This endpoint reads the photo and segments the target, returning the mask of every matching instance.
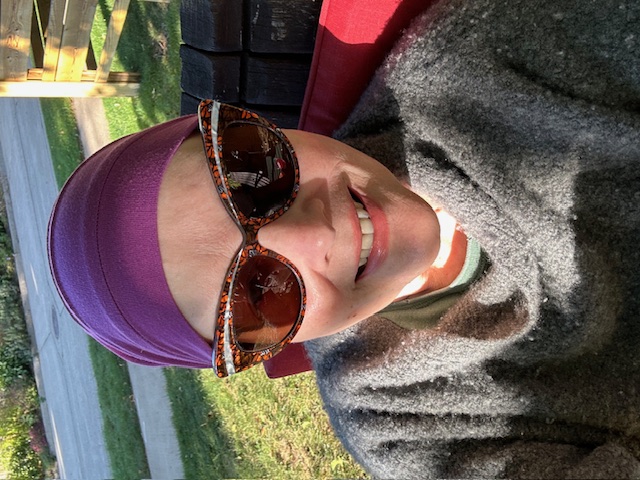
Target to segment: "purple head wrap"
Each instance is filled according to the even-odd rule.
[[[180,145],[197,127],[197,116],[186,116],[151,128],[111,143],[82,163],[65,184],[55,205],[49,225],[48,246],[51,270],[60,295],[75,320],[93,337],[108,349],[129,361],[149,365],[206,368],[211,366],[212,347],[194,331],[183,316],[172,298],[164,274],[160,255],[157,228],[157,204],[160,185],[166,167]]]

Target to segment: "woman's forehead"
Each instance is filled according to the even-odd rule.
[[[221,254],[235,251],[241,242],[241,235],[237,227],[228,214],[216,191],[202,147],[201,139],[197,136],[191,136],[183,143],[167,167],[161,183],[158,202],[158,223],[169,220],[168,225],[161,225],[170,231],[172,239],[178,237],[191,240],[185,247],[199,248],[206,247],[213,254],[217,252]]]
[[[216,191],[209,171],[199,135],[186,139],[168,165],[163,177],[158,198],[158,238],[163,267],[168,286],[176,303],[189,323],[205,338],[212,338],[214,321],[217,312],[220,289],[232,258],[242,242],[242,235],[235,223],[229,216]]]

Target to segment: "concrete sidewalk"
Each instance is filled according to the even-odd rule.
[[[9,214],[25,310],[31,322],[37,350],[35,364],[40,395],[44,398],[43,415],[48,438],[57,455],[60,477],[68,479],[104,479],[113,477],[105,445],[96,385],[89,355],[87,337],[70,317],[61,302],[50,277],[46,254],[46,231],[49,215],[58,191],[39,100],[0,98],[0,161],[3,177],[3,188]],[[131,377],[152,477],[166,479],[183,477],[182,465],[171,419],[171,413],[161,370],[133,366]],[[108,132],[103,114],[95,110],[98,106],[87,103],[89,109],[79,115],[84,130]]]
[[[37,354],[35,358],[39,381],[39,393],[45,399],[43,413],[48,439],[55,448],[60,477],[71,479],[112,478],[112,474],[103,436],[102,419],[98,402],[96,385],[89,355],[86,335],[69,317],[57,294],[50,278],[46,254],[46,231],[49,215],[58,190],[53,171],[48,143],[38,100],[0,98],[0,156],[6,181],[5,196],[11,224],[17,265],[19,270],[25,310],[32,323],[36,341]]]

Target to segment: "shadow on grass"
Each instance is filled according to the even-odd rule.
[[[179,55],[179,45],[181,41],[179,11],[179,2],[162,3],[154,2],[131,2],[122,34],[117,49],[117,59],[125,71],[141,73],[141,82],[138,97],[133,99],[139,128],[143,129],[175,117],[179,115],[180,101],[180,83],[181,61]],[[99,7],[105,19],[110,17],[113,0],[99,0]]]
[[[53,160],[54,170],[59,189],[83,159],[82,148],[75,117],[69,100],[62,98],[41,98],[40,101],[47,132],[47,136]]]
[[[89,341],[89,349],[94,369],[103,421],[104,435],[114,477],[123,480],[129,479],[150,478],[150,472],[129,376],[125,361],[117,357],[93,340]]]
[[[207,395],[198,376],[198,371],[176,368],[167,368],[165,372],[168,389],[168,393],[172,406],[174,424],[177,428],[178,439],[184,464],[186,478],[236,478],[235,463],[237,454],[232,446],[232,442],[224,430],[221,420],[221,415],[207,400]]]

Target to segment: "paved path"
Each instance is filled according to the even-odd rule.
[[[20,271],[26,310],[31,319],[37,347],[36,365],[40,371],[40,393],[45,399],[44,418],[49,440],[55,448],[61,478],[74,479],[87,479],[112,478],[111,469],[105,446],[95,380],[88,351],[86,335],[69,317],[57,294],[50,278],[46,256],[46,231],[49,215],[58,190],[53,171],[49,147],[40,108],[39,100],[0,98],[0,156],[8,189],[8,206],[13,223],[12,234],[19,257],[16,262]]]
[[[41,112],[39,100],[0,98],[0,162],[3,186],[10,218],[23,299],[36,342],[37,352],[35,358],[39,392],[44,397],[43,414],[48,439],[58,459],[60,477],[68,479],[103,479],[112,477],[102,429],[102,419],[97,397],[97,390],[87,346],[87,337],[69,316],[58,297],[50,277],[46,256],[46,228],[50,212],[58,190],[53,171],[52,162]],[[183,470],[171,418],[170,406],[166,396],[166,387],[161,370],[129,365],[130,373],[152,478],[162,479],[183,478]],[[93,152],[108,140],[101,100],[83,100],[75,103],[86,149]]]

